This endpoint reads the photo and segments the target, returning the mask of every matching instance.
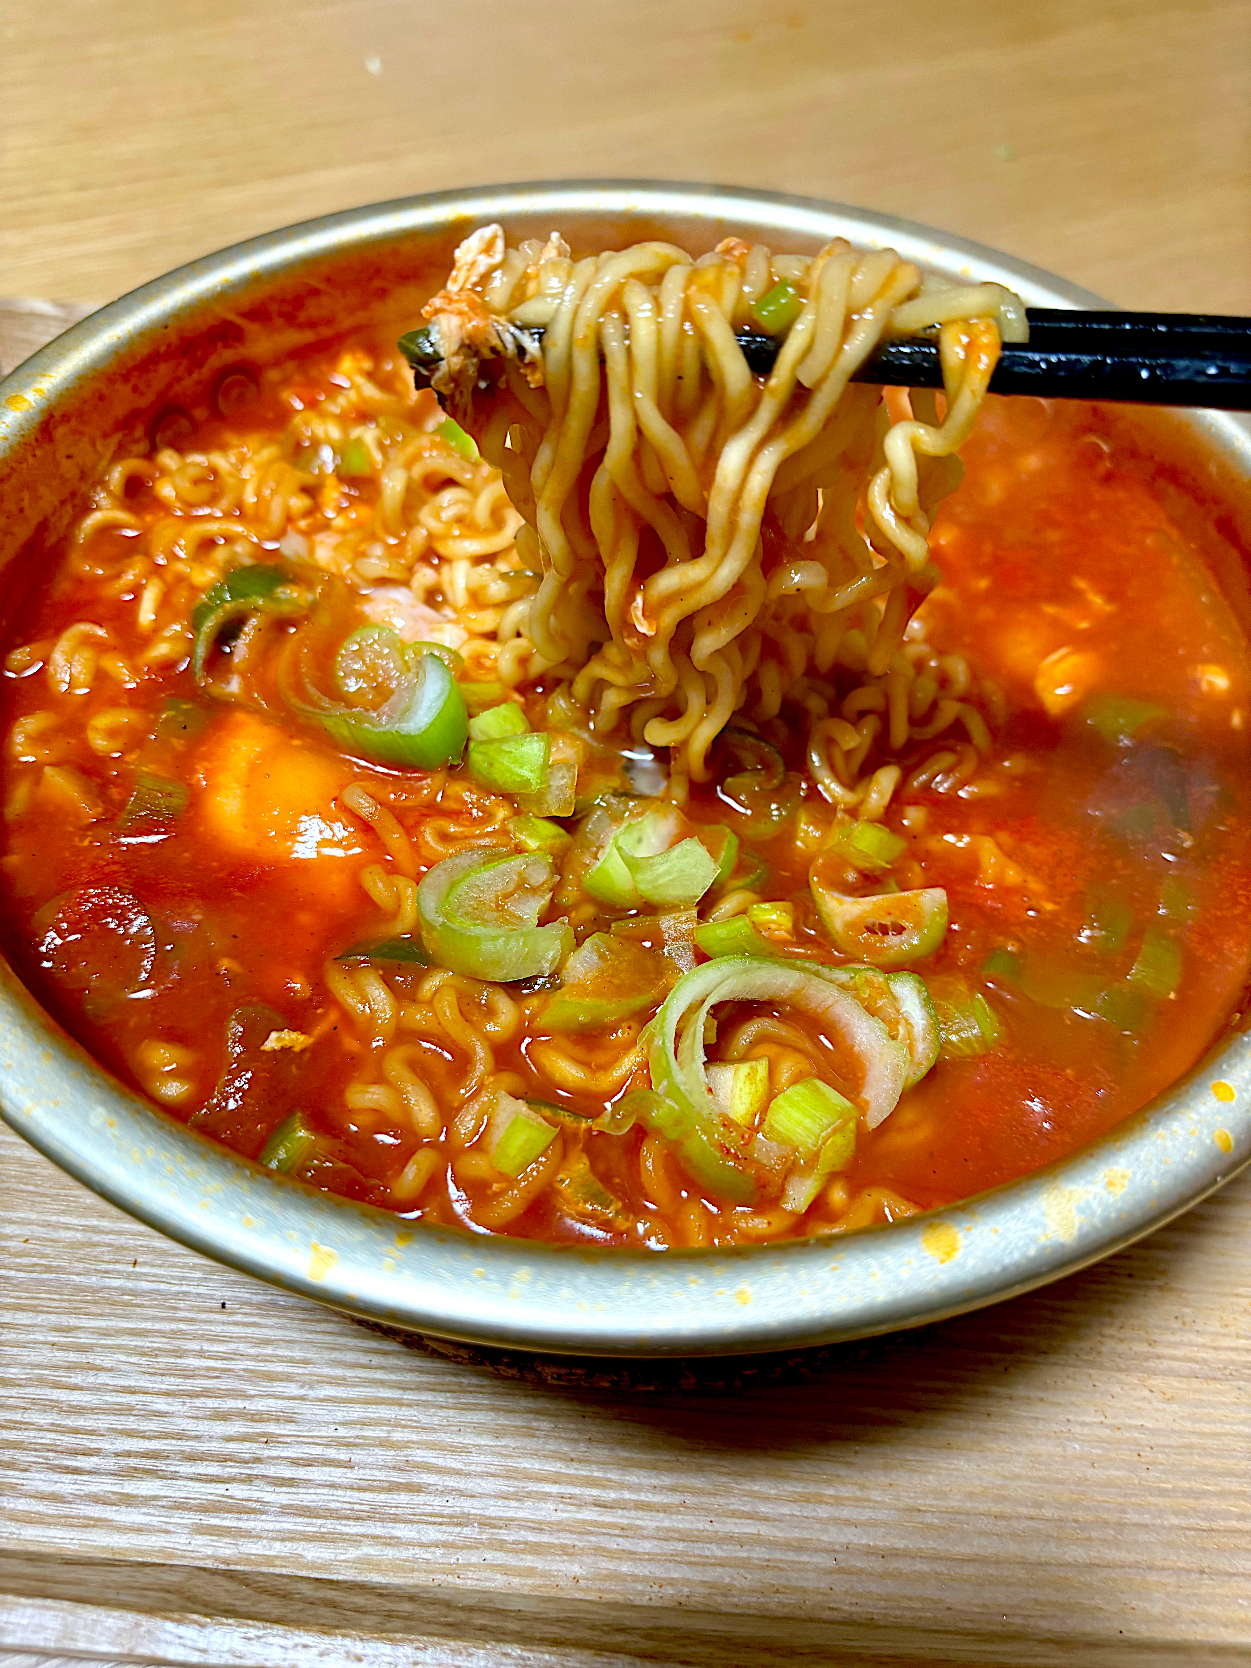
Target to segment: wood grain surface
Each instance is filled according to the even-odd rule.
[[[1251,11],[1244,0],[997,0],[879,0],[871,7],[821,0],[539,0],[518,7],[487,0],[240,0],[6,0],[0,59],[0,293],[104,300],[191,257],[300,218],[416,191],[524,178],[638,176],[730,182],[817,195],[919,219],[1012,251],[1129,306],[1251,312]]]
[[[1151,1240],[1047,1291],[924,1331],[847,1347],[780,1373],[758,1362],[714,1394],[707,1373],[628,1393],[603,1383],[510,1380],[388,1338],[211,1264],[141,1228],[71,1182],[0,1126],[0,1668],[67,1668],[79,1662],[268,1668],[631,1668],[642,1663],[729,1664],[1227,1664],[1251,1662],[1251,1177],[1244,1177]],[[1251,311],[1251,10],[1234,1],[919,5],[887,0],[873,10],[797,0],[642,0],[638,5],[422,6],[393,0],[73,0],[42,8],[13,2],[0,44],[0,290],[84,301],[104,299],[191,256],[292,219],[412,190],[507,178],[599,174],[714,179],[810,192],[919,218],[1012,250],[1130,305]],[[0,314],[0,364],[10,366],[66,315],[35,302]]]

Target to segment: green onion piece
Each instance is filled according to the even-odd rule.
[[[507,700],[478,714],[470,719],[468,729],[470,740],[477,741],[496,740],[529,732],[530,726],[519,703]]]
[[[722,786],[732,794],[741,791],[776,790],[782,786],[785,776],[785,761],[778,747],[756,732],[737,725],[731,725],[724,729],[718,739],[718,748],[729,748],[747,768],[724,779]]]
[[[769,1065],[767,1059],[758,1058],[731,1064],[712,1064],[706,1069],[709,1086],[720,1109],[736,1123],[742,1125],[754,1124],[756,1117],[768,1102],[769,1082]]]
[[[202,681],[208,656],[224,625],[253,613],[269,613],[288,616],[305,612],[306,600],[292,588],[288,575],[282,568],[269,565],[252,565],[238,568],[209,589],[191,615],[193,635],[193,670],[197,681]]]
[[[794,904],[787,902],[769,901],[750,905],[746,912],[747,919],[755,925],[777,935],[789,937],[794,931]]]
[[[570,845],[572,836],[556,823],[541,817],[529,815],[511,817],[506,825],[515,843],[524,851],[544,853],[554,855],[563,851]]]
[[[949,976],[929,981],[929,989],[941,1034],[941,1053],[951,1059],[975,1058],[994,1049],[1004,1038],[1004,1028],[983,993],[974,991],[962,976]]]
[[[750,1153],[750,1134],[719,1111],[707,1081],[704,1048],[706,1025],[718,1003],[762,1000],[812,1015],[864,1073],[859,1094],[869,1129],[880,1123],[895,1106],[908,1078],[907,1049],[841,985],[840,970],[788,961],[735,957],[708,962],[683,975],[648,1028],[648,1061],[655,1103],[630,1099],[640,1120],[671,1143],[690,1172],[717,1197],[743,1203],[754,1196],[758,1171]]]
[[[1109,987],[1101,993],[1095,1005],[1096,1012],[1117,1030],[1128,1035],[1134,1035],[1142,1030],[1152,1011],[1152,997],[1144,990],[1128,983],[1121,983]]]
[[[737,864],[740,847],[738,836],[730,829],[722,825],[701,825],[694,828],[694,837],[706,848],[716,865],[713,884],[719,885],[729,880]]]
[[[1197,911],[1197,903],[1193,894],[1187,886],[1175,875],[1168,875],[1162,885],[1159,907],[1160,914],[1175,922],[1184,922],[1193,918]]]
[[[369,449],[361,438],[355,437],[347,441],[341,452],[336,472],[341,477],[363,477],[371,475],[374,469],[374,463]]]
[[[1128,976],[1130,982],[1139,986],[1152,996],[1162,999],[1171,995],[1179,986],[1181,974],[1181,952],[1179,944],[1173,937],[1153,927],[1147,930],[1137,958]]]
[[[410,366],[425,371],[433,371],[443,363],[443,351],[437,335],[430,325],[422,325],[403,335],[397,340],[397,347]]]
[[[550,734],[529,732],[494,740],[470,741],[467,753],[467,764],[473,775],[485,786],[502,792],[532,794],[538,792],[546,783],[551,746]]]
[[[507,982],[552,974],[574,947],[573,930],[562,920],[539,927],[538,918],[550,901],[555,884],[555,869],[549,857],[498,850],[462,851],[436,864],[419,883],[417,901],[422,940],[428,953],[438,964],[477,979]]]
[[[765,334],[773,336],[781,335],[788,330],[802,312],[804,303],[800,293],[789,281],[782,279],[775,283],[752,307],[750,317]]]
[[[864,872],[874,874],[884,872],[906,849],[907,841],[876,822],[842,821],[836,824],[828,844],[828,849],[835,851],[854,867]]]
[[[428,966],[430,959],[417,939],[401,936],[373,942],[362,941],[341,952],[335,957],[335,961],[365,961]]]
[[[609,930],[613,936],[620,936],[661,952],[673,966],[684,973],[695,967],[694,940],[698,919],[693,910],[657,915],[638,915],[612,922]]]
[[[1144,726],[1167,716],[1167,710],[1160,705],[1110,693],[1092,696],[1082,707],[1083,718],[1110,745],[1125,747],[1131,745],[1138,731]]]
[[[759,932],[746,915],[739,915],[728,919],[701,923],[695,930],[694,936],[697,947],[709,957],[742,956],[770,957],[776,955],[776,949]]]
[[[634,817],[614,827],[609,819],[607,839],[600,837],[603,841],[597,856],[587,869],[582,882],[586,892],[600,901],[619,908],[638,908],[645,900],[625,859],[626,853],[635,858],[655,856],[663,853],[674,844],[674,838],[686,824],[678,812],[671,806],[654,806],[641,817]],[[590,827],[597,826],[594,811],[588,821]]]
[[[762,1129],[765,1138],[795,1150],[805,1161],[815,1157],[828,1139],[840,1126],[850,1124],[854,1133],[857,1110],[847,1097],[813,1076],[795,1084],[776,1097],[769,1106]]]
[[[998,946],[986,956],[981,968],[982,973],[988,977],[1012,984],[1019,983],[1021,976],[1021,959],[1019,954],[1005,946]]]
[[[171,821],[184,813],[189,802],[190,792],[185,784],[150,772],[142,771],[137,775],[134,787],[120,818],[120,827],[127,829],[139,823]]]
[[[278,1124],[268,1138],[259,1156],[258,1162],[267,1169],[283,1173],[293,1173],[308,1158],[317,1141],[316,1135],[309,1127],[302,1113],[295,1112]]]
[[[464,657],[455,649],[444,643],[426,640],[415,640],[405,646],[410,653],[434,654],[443,660],[455,677],[464,669]]]
[[[1133,806],[1113,819],[1111,825],[1112,831],[1121,837],[1133,840],[1148,840],[1155,836],[1157,829],[1171,821],[1166,808],[1161,800],[1155,799]]]
[[[692,907],[712,886],[717,874],[717,863],[704,845],[696,838],[690,837],[661,853],[649,856],[636,856],[623,844],[620,849],[625,866],[643,901],[657,906],[681,909]]]
[[[467,681],[459,684],[459,688],[469,713],[476,715],[502,702],[508,693],[503,683],[496,681],[479,682]]]
[[[465,745],[468,721],[463,699],[447,665],[438,655],[421,654],[415,676],[406,678],[390,699],[375,712],[345,707],[317,714],[326,731],[348,752],[375,762],[428,770],[459,760]]]
[[[334,666],[335,676],[340,692],[347,697],[364,695],[374,704],[379,704],[392,696],[408,675],[416,669],[416,656],[410,656],[406,645],[392,628],[381,625],[369,625],[353,631],[338,649]]]
[[[554,1183],[557,1193],[577,1214],[588,1214],[594,1219],[619,1228],[627,1226],[628,1218],[619,1199],[606,1189],[593,1172],[585,1149],[578,1149],[564,1161]]]
[[[601,1029],[659,1004],[672,982],[672,970],[666,958],[621,936],[597,933],[590,936],[568,959],[562,971],[562,986],[545,1001],[538,1015],[538,1023],[544,1031],[563,1033]]]
[[[171,696],[165,702],[156,724],[154,736],[157,741],[168,743],[181,743],[192,739],[201,733],[206,726],[211,715],[207,707],[198,702],[181,697]]]
[[[557,760],[549,763],[545,781],[537,791],[528,794],[518,793],[515,800],[520,810],[538,818],[565,817],[573,815],[576,802],[577,766],[569,760]]]
[[[434,432],[450,444],[462,457],[471,462],[477,462],[481,454],[475,441],[454,419],[449,417],[439,424]]]
[[[848,956],[884,968],[900,967],[934,953],[942,943],[948,920],[947,895],[942,888],[930,888],[905,891],[886,896],[855,898],[829,889],[813,878],[810,883],[813,898],[822,920],[838,949]]]
[[[1090,919],[1090,940],[1105,955],[1117,955],[1123,947],[1133,922],[1133,913],[1127,901],[1114,893],[1097,899],[1092,909]]]
[[[503,1174],[513,1177],[518,1176],[545,1151],[557,1134],[556,1129],[545,1122],[517,1113],[511,1119],[495,1143],[491,1153],[492,1162]]]

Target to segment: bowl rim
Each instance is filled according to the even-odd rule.
[[[821,1345],[934,1321],[1024,1292],[1087,1265],[1167,1222],[1251,1163],[1251,1035],[1232,1030],[1175,1086],[1089,1146],[1016,1182],[890,1226],[850,1235],[721,1250],[603,1251],[427,1227],[272,1176],[160,1114],[113,1077],[49,1016],[6,963],[0,963],[0,1117],[54,1163],[109,1201],[167,1236],[232,1267],[361,1318],[464,1342],[593,1357],[737,1354]],[[92,313],[0,382],[0,458],[18,451],[83,379],[105,373],[124,345],[307,261],[449,229],[454,223],[541,216],[557,224],[584,213],[729,221],[767,233],[821,241],[837,234],[948,270],[970,269],[1016,288],[1031,304],[1066,307],[1103,305],[1092,293],[993,249],[901,219],[816,199],[731,187],[635,180],[575,180],[454,189],[364,206],[270,232],[185,264]],[[1251,423],[1228,414],[1194,413],[1190,426],[1251,474]]]

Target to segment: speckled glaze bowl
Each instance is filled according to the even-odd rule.
[[[39,1006],[4,962],[0,967],[0,1113],[19,1134],[88,1187],[163,1233],[234,1267],[367,1320],[463,1342],[577,1355],[666,1356],[788,1350],[921,1324],[1019,1293],[1082,1267],[1159,1226],[1209,1193],[1251,1159],[1251,1039],[1235,1024],[1186,1079],[1096,1144],[1024,1180],[924,1217],[857,1235],[720,1252],[603,1253],[410,1225],[260,1171],[156,1112],[97,1065]],[[513,186],[418,197],[333,216],[259,238],[181,268],[87,318],[0,383],[0,563],[35,563],[82,503],[84,485],[126,436],[239,361],[266,360],[363,322],[409,321],[459,239],[476,224],[499,219],[513,240],[560,228],[580,241],[619,243],[657,234],[704,249],[732,232],[803,251],[840,234],[864,246],[885,244],[948,275],[970,271],[1012,286],[1033,306],[1089,306],[1097,298],[1008,257],[902,222],[820,202],[712,188],[620,182]],[[1230,416],[1189,412],[1169,418],[1225,520],[1230,572],[1217,575],[1232,605],[1245,611],[1246,578],[1233,551],[1251,548],[1251,425]]]

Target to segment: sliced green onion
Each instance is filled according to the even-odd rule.
[[[916,974],[905,972],[886,972],[865,964],[822,969],[824,977],[850,992],[866,1011],[884,1026],[892,1040],[905,1048],[907,1059],[904,1088],[911,1087],[929,1072],[938,1057],[941,1040],[937,1017],[926,983]]]
[[[194,638],[192,664],[196,681],[202,681],[208,656],[220,632],[228,623],[254,613],[290,616],[305,612],[307,600],[292,587],[289,577],[282,568],[270,565],[251,565],[238,568],[209,589],[192,613],[191,622]]]
[[[691,907],[712,887],[717,874],[717,863],[701,841],[691,836],[665,851],[654,855],[634,856],[624,839],[618,844],[626,868],[642,900],[657,906],[681,909]]]
[[[557,1129],[539,1118],[516,1113],[507,1124],[491,1150],[491,1161],[504,1175],[517,1177],[545,1151],[557,1134]]]
[[[407,646],[391,627],[374,624],[357,629],[348,636],[337,652],[334,666],[335,678],[341,693],[346,696],[364,696],[375,705],[387,700],[416,668],[417,655],[410,656]]]
[[[551,738],[549,734],[528,732],[493,740],[470,741],[467,753],[467,764],[472,773],[483,785],[501,792],[530,794],[537,793],[546,783],[551,747]]]
[[[348,440],[342,449],[336,471],[337,475],[348,478],[369,476],[373,473],[374,463],[369,449],[361,438],[355,437]]]
[[[529,732],[530,726],[519,703],[512,701],[505,701],[476,715],[469,720],[468,732],[472,741],[496,740]]]
[[[762,936],[746,915],[739,915],[727,919],[702,923],[695,929],[694,938],[697,946],[705,955],[715,958],[734,956],[774,957],[777,948]]]
[[[723,1112],[739,1125],[754,1125],[756,1118],[768,1101],[769,1083],[769,1062],[764,1057],[747,1061],[725,1064],[712,1064],[707,1067],[707,1079],[715,1101]]]
[[[878,823],[859,821],[840,821],[835,826],[827,848],[836,852],[855,868],[873,874],[884,872],[907,848],[907,841]]]
[[[1104,692],[1088,699],[1082,709],[1084,719],[1105,741],[1114,746],[1125,747],[1131,744],[1142,727],[1167,716],[1167,709],[1157,704]]]
[[[1147,930],[1140,951],[1128,975],[1129,982],[1139,986],[1152,996],[1162,999],[1174,993],[1180,984],[1181,972],[1181,949],[1176,939],[1154,927]]]
[[[812,895],[820,916],[838,949],[845,954],[884,968],[900,967],[934,953],[941,944],[947,928],[948,910],[946,891],[939,888],[917,889],[886,896],[855,898],[825,887],[814,878],[811,882]]]
[[[672,970],[663,956],[619,936],[596,932],[570,955],[562,971],[562,986],[544,1002],[537,1019],[542,1030],[561,1033],[602,1029],[659,1003],[672,982]]]
[[[566,759],[549,762],[545,781],[534,793],[517,793],[516,798],[518,808],[537,818],[566,817],[573,814],[576,802],[577,766]]]
[[[1111,824],[1112,832],[1123,838],[1142,841],[1152,839],[1161,826],[1166,826],[1172,821],[1162,800],[1153,799],[1131,807],[1113,819]]]
[[[746,768],[723,779],[722,786],[733,794],[737,787],[748,791],[762,788],[773,791],[781,787],[785,777],[785,762],[780,749],[756,732],[737,725],[730,725],[723,730],[718,739],[718,748],[729,748]]]
[[[747,919],[755,925],[774,935],[788,937],[794,933],[794,904],[787,902],[769,901],[750,905],[746,911]]]
[[[804,305],[803,299],[798,290],[787,280],[781,278],[752,307],[750,317],[766,335],[776,336],[785,333],[800,315]]]
[[[1129,1036],[1141,1032],[1149,1017],[1153,1006],[1151,996],[1143,989],[1127,983],[1121,983],[1109,987],[1102,992],[1095,1005],[1096,1012],[1117,1030]]]
[[[557,823],[542,817],[531,815],[522,815],[509,818],[506,826],[515,843],[524,851],[544,853],[554,855],[564,851],[571,843],[572,836]]]
[[[1176,922],[1184,922],[1193,918],[1197,911],[1197,903],[1191,890],[1175,875],[1170,874],[1165,879],[1162,886],[1159,907],[1160,914]]]
[[[436,333],[430,325],[422,325],[402,335],[397,342],[397,347],[409,365],[415,369],[430,371],[437,369],[443,363],[443,350]]]
[[[434,653],[421,654],[415,676],[406,679],[377,712],[345,707],[317,713],[322,725],[338,744],[354,755],[381,763],[430,770],[460,759],[467,737],[467,715],[461,694],[445,661]]]
[[[604,1187],[592,1169],[585,1149],[578,1149],[566,1158],[554,1183],[557,1193],[576,1214],[589,1214],[592,1218],[620,1228],[628,1225],[628,1219],[620,1200]]]
[[[334,958],[338,961],[365,961],[428,966],[430,960],[419,940],[408,937],[398,936],[379,941],[371,942],[362,941],[341,952]]]
[[[990,1004],[981,992],[974,991],[963,977],[956,975],[927,981],[941,1034],[941,1052],[949,1059],[970,1059],[991,1051],[1004,1039],[1004,1029]]]
[[[432,654],[442,659],[454,676],[458,677],[464,666],[464,658],[459,651],[445,643],[431,640],[415,640],[405,645],[408,654]]]
[[[555,883],[555,869],[549,857],[494,850],[459,852],[435,865],[419,883],[417,901],[422,938],[427,951],[438,964],[475,978],[503,982],[550,975],[573,949],[573,932],[564,920],[538,927],[539,916],[548,905]]]
[[[151,772],[142,771],[137,774],[134,787],[120,818],[120,825],[124,830],[144,822],[164,822],[174,820],[185,812],[191,794],[185,784]]]
[[[822,1153],[829,1138],[845,1126],[850,1128],[853,1148],[857,1109],[846,1097],[819,1079],[812,1077],[791,1086],[772,1101],[765,1116],[762,1132],[767,1139],[796,1151],[805,1162]]]
[[[716,1005],[726,1001],[765,1001],[791,1006],[816,1017],[859,1065],[864,1075],[860,1094],[869,1128],[876,1127],[893,1109],[905,1087],[909,1063],[907,1049],[838,982],[837,971],[810,964],[729,957],[704,964],[680,979],[649,1028],[648,1060],[653,1089],[663,1108],[641,1109],[641,1119],[676,1143],[686,1163],[684,1141],[692,1134],[703,1136],[689,1159],[694,1174],[728,1198],[750,1198],[754,1191],[755,1169],[743,1144],[744,1132],[718,1111],[707,1082],[704,1045],[706,1023]],[[709,1180],[710,1151],[722,1170],[716,1183]]]
[[[694,828],[694,836],[706,848],[716,864],[713,885],[719,885],[730,879],[739,858],[740,844],[737,834],[723,825],[701,825]]]
[[[583,877],[583,886],[592,897],[618,908],[638,908],[646,901],[625,861],[625,852],[636,858],[659,855],[672,846],[685,823],[676,807],[656,805],[642,815],[617,824],[607,811],[604,818],[605,832],[598,853]],[[599,820],[593,812],[587,828],[598,827]]]
[[[180,743],[193,739],[203,731],[211,716],[210,710],[199,702],[172,695],[165,702],[156,724],[154,735],[156,740],[165,743]]]
[[[1040,1006],[1057,1011],[1072,1011],[1093,1014],[1104,987],[1104,978],[1094,972],[1058,961],[1035,958],[1025,959],[1017,952],[1001,946],[992,951],[983,962],[981,971],[986,977],[1017,987],[1026,998]]]
[[[469,713],[476,715],[502,702],[507,696],[507,689],[501,682],[495,681],[480,682],[462,681],[458,686]]]
[[[478,461],[480,454],[475,440],[453,419],[449,417],[439,424],[434,432],[451,445],[465,459],[472,462]]]
[[[982,964],[981,971],[987,977],[1011,984],[1019,983],[1021,976],[1021,958],[1019,953],[1005,946],[997,946],[987,955]]]
[[[317,1142],[317,1137],[308,1125],[303,1114],[297,1111],[279,1123],[269,1136],[259,1156],[260,1165],[270,1170],[283,1173],[292,1173],[309,1157]]]
[[[1127,901],[1114,892],[1100,898],[1094,903],[1090,917],[1090,940],[1104,955],[1117,955],[1123,947],[1133,922],[1133,913]]]
[[[682,972],[690,971],[695,965],[694,944],[698,921],[695,911],[676,911],[662,915],[639,915],[614,921],[610,927],[611,934],[659,951]]]
[[[822,848],[830,836],[832,827],[828,807],[817,808],[809,804],[802,804],[797,815],[795,835],[795,845],[801,853],[814,854]]]

